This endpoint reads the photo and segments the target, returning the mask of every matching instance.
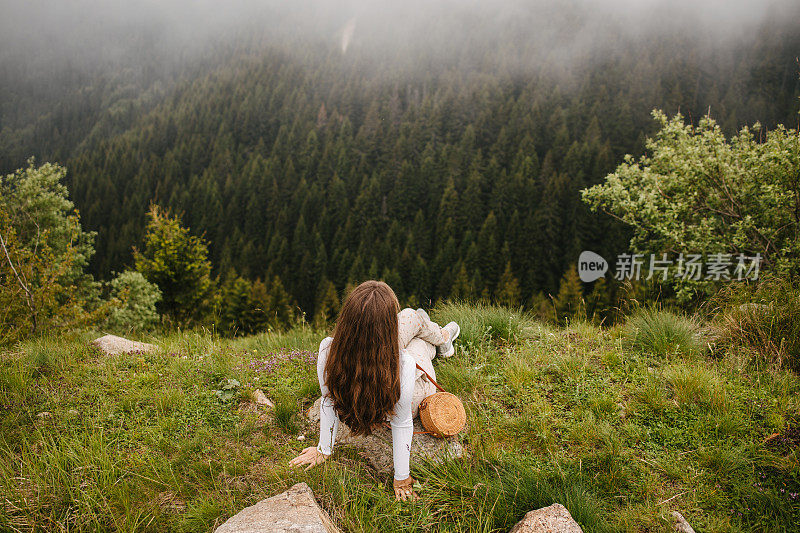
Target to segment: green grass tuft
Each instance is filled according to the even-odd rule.
[[[469,304],[461,302],[447,302],[436,307],[431,313],[431,318],[442,326],[451,321],[457,322],[461,328],[460,336],[456,342],[468,345],[477,346],[492,340],[502,340],[511,342],[524,336],[527,328],[532,328],[535,324],[534,319],[526,313],[500,306],[485,304]]]
[[[701,352],[703,348],[698,325],[691,319],[679,314],[653,307],[637,309],[627,320],[625,326],[625,335],[630,346],[637,351],[664,356],[677,354],[685,356]]]
[[[694,405],[705,408],[710,408],[716,411],[723,411],[727,405],[727,400],[723,384],[719,376],[714,372],[700,365],[679,363],[668,366],[664,372],[664,377],[672,387],[676,401],[681,405]]]

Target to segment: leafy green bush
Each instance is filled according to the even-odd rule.
[[[779,126],[763,133],[758,123],[751,129],[746,127],[728,141],[712,117],[703,117],[696,126],[686,123],[680,114],[670,119],[660,110],[652,113],[661,128],[654,138],[647,141],[647,154],[636,160],[630,154],[604,182],[583,191],[583,198],[593,209],[606,211],[632,227],[631,249],[646,256],[676,250],[692,254],[731,254],[734,267],[739,253],[749,257],[761,254],[765,269],[780,275],[797,275],[800,271],[800,220],[797,216],[797,177],[800,170],[800,135],[798,131]],[[710,295],[720,287],[720,278],[677,276],[669,275],[664,282],[675,287],[679,300],[689,301],[699,292]]]
[[[52,328],[69,328],[95,320],[93,312],[98,306],[98,285],[84,270],[94,252],[93,244],[95,233],[84,231],[64,183],[66,168],[49,163],[36,167],[32,158],[26,167],[0,178],[0,311],[0,343],[9,343]]]
[[[156,304],[161,300],[161,291],[155,284],[148,282],[141,273],[133,271],[124,271],[110,282],[112,303],[114,304],[109,313],[106,324],[110,328],[120,330],[146,330],[155,326],[158,321],[159,316],[156,310]]]
[[[701,351],[703,346],[700,338],[698,325],[691,319],[682,315],[652,307],[636,309],[626,322],[624,330],[628,343],[633,349],[643,352],[659,355],[667,355],[677,353],[685,355]]]

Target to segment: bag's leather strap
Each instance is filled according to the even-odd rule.
[[[423,372],[430,381],[435,385],[438,390],[442,392],[447,392],[422,368],[417,362],[416,367]],[[419,434],[428,434],[436,436],[434,433],[427,431],[414,431],[413,433],[414,435]],[[385,428],[389,429],[392,427],[388,423],[383,423]]]
[[[416,367],[420,370],[425,374],[429,381],[433,383],[439,391],[443,392],[447,392],[425,371],[417,362]]]

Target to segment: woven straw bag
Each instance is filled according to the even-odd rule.
[[[418,363],[417,368],[421,370],[440,392],[428,396],[419,404],[419,414],[422,424],[428,432],[439,438],[451,437],[459,433],[466,424],[466,415],[464,407],[460,399],[455,395],[445,391]]]

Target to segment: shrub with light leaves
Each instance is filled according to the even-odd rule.
[[[680,114],[670,119],[662,111],[654,111],[653,116],[661,125],[660,131],[646,145],[647,153],[637,160],[629,155],[604,182],[582,191],[583,199],[595,210],[604,211],[633,227],[631,249],[649,259],[650,255],[676,257],[680,254],[701,254],[706,260],[716,254],[730,255],[730,278],[736,278],[737,257],[761,256],[761,270],[780,276],[795,276],[800,273],[800,138],[798,131],[779,126],[771,131],[763,131],[759,125],[743,128],[728,141],[716,122],[708,116],[700,120],[697,126],[687,125]],[[708,294],[717,289],[726,276],[717,279],[704,275],[697,279],[677,276],[671,271],[664,283],[674,287],[680,301],[688,301],[698,294]]]
[[[159,315],[156,309],[156,305],[161,299],[161,292],[156,284],[148,282],[141,273],[134,271],[123,271],[109,283],[112,294],[112,305],[107,321],[107,327],[117,330],[136,330],[140,331],[150,329],[158,323]]]

